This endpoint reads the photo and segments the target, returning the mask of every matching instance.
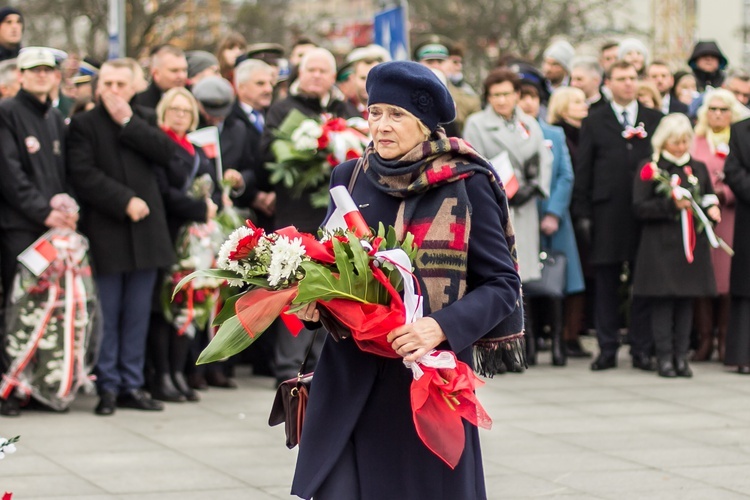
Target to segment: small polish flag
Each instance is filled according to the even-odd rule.
[[[219,129],[213,126],[202,128],[187,134],[187,139],[194,145],[202,148],[206,156],[210,159],[216,159],[217,179],[221,180],[223,177],[223,169],[221,155]]]
[[[57,251],[52,243],[43,236],[22,252],[16,259],[36,276],[40,276],[57,257]]]
[[[490,160],[491,165],[493,166],[496,174],[503,184],[508,199],[512,199],[518,190],[519,186],[518,181],[516,177],[514,168],[511,162],[507,151],[504,151],[499,154]]]
[[[370,229],[345,186],[337,186],[329,190],[336,207],[325,226],[326,230],[344,229],[348,229],[354,232],[356,236],[360,237],[372,234]]]

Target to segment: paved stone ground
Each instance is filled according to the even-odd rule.
[[[695,378],[667,380],[631,368],[626,354],[622,352],[619,369],[598,373],[589,372],[587,360],[572,360],[567,368],[550,367],[548,355],[540,355],[540,365],[521,375],[498,376],[479,391],[480,399],[494,420],[493,430],[481,433],[489,499],[565,498],[572,499],[750,499],[750,378],[731,373],[716,363],[694,364]],[[26,412],[19,419],[0,418],[0,436],[22,435],[17,453],[0,462],[0,491],[14,491],[14,500],[59,498],[94,499],[245,499],[258,500],[292,498],[288,495],[296,453],[285,448],[282,427],[268,428],[266,419],[274,394],[273,379],[250,377],[244,367],[238,373],[239,391],[211,389],[200,403],[170,404],[162,414],[122,410],[109,419],[93,415],[96,397],[82,396],[66,415]]]

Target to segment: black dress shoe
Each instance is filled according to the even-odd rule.
[[[165,408],[162,403],[153,399],[144,391],[140,389],[132,389],[122,393],[121,393],[117,399],[117,406],[119,407],[130,408],[147,411],[161,411]]]
[[[658,363],[658,372],[659,376],[669,378],[674,378],[678,375],[672,360],[660,360]]]
[[[200,397],[196,391],[190,386],[182,372],[174,372],[172,376],[176,389],[181,392],[184,397],[187,401],[194,402],[200,401]]]
[[[644,354],[634,354],[632,357],[632,364],[633,368],[642,370],[647,371],[655,371],[656,369],[653,359],[649,356]]]
[[[114,414],[116,409],[116,403],[117,397],[115,393],[111,392],[104,392],[100,394],[100,399],[95,409],[95,414],[102,416],[109,416]]]
[[[154,399],[167,402],[185,402],[187,397],[175,386],[170,375],[168,374],[161,374],[158,378],[151,391],[151,394]]]
[[[689,378],[693,376],[693,373],[687,362],[686,358],[677,358],[675,361],[675,369],[677,376],[682,377]]]
[[[565,346],[566,351],[568,357],[573,358],[590,358],[594,355],[591,352],[584,350],[579,340],[567,340]]]
[[[195,372],[188,375],[188,383],[191,388],[198,390],[207,390],[209,386],[203,374]]]
[[[8,399],[3,400],[0,406],[0,414],[4,416],[15,417],[20,416],[20,403],[19,399],[13,396],[9,396]]]
[[[738,366],[737,371],[739,374],[748,375],[750,374],[750,366],[746,365],[740,365],[742,366]]]
[[[612,356],[608,356],[600,354],[591,364],[591,371],[601,371],[609,369],[616,368],[617,364],[616,357]]]

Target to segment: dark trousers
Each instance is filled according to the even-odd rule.
[[[308,348],[313,340],[314,331],[303,328],[296,337],[291,334],[282,322],[277,322],[277,332],[278,336],[274,354],[274,368],[277,381],[282,381],[295,377],[298,373]],[[315,344],[312,347],[305,369],[307,373],[314,371],[324,343],[327,333],[325,329],[320,329],[314,340]]]
[[[151,308],[152,295],[157,273],[156,269],[100,275],[96,279],[103,315],[103,333],[96,370],[97,378],[97,387],[99,392],[116,392],[141,388],[144,383],[144,367],[146,344]]]
[[[688,353],[693,316],[693,299],[685,298],[660,298],[651,298],[651,310],[652,328],[657,358],[661,359],[686,358]]]
[[[600,351],[603,356],[615,357],[620,344],[619,331],[620,323],[620,309],[621,299],[620,294],[622,265],[618,264],[594,266],[596,287],[595,310],[595,324]],[[637,296],[632,298],[630,313],[630,321],[628,337],[631,355],[651,355],[653,350],[653,336],[651,331],[650,314],[650,306],[647,299]]]

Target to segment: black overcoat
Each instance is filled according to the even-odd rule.
[[[680,214],[673,200],[656,190],[657,182],[641,180],[636,174],[633,191],[634,212],[641,223],[641,235],[637,255],[633,281],[633,294],[639,296],[662,297],[700,297],[716,295],[716,286],[711,259],[709,242],[705,231],[696,232],[696,242],[694,250],[694,259],[691,264],[686,259],[683,244]],[[681,178],[681,186],[689,186],[687,168],[691,169],[693,174],[697,179],[701,194],[714,194],[713,187],[705,164],[692,159],[684,166],[678,166],[662,157],[657,165],[669,177],[676,173]]]
[[[736,212],[733,248],[735,252],[732,262],[730,281],[730,294],[737,297],[750,298],[750,232],[747,228],[750,228],[750,118],[732,125],[730,140],[730,151],[724,167],[725,181],[736,196]]]
[[[89,238],[95,270],[98,274],[120,273],[165,267],[172,263],[174,256],[167,225],[164,207],[156,177],[155,168],[168,165],[178,146],[164,133],[148,122],[149,112],[133,105],[134,115],[124,128],[112,120],[103,106],[99,105],[90,111],[74,116],[70,124],[68,134],[68,162],[71,182],[81,202],[80,230]],[[139,197],[149,205],[150,215],[135,224],[126,214],[126,207],[132,197]]]
[[[574,219],[589,218],[592,223],[592,243],[590,263],[594,265],[616,264],[634,259],[638,237],[638,226],[632,210],[632,193],[633,179],[638,165],[652,154],[651,137],[662,116],[660,112],[639,105],[636,124],[643,123],[648,137],[627,139],[622,136],[623,128],[611,105],[595,108],[583,122],[577,154],[577,163],[571,212]]]
[[[417,500],[473,500],[486,498],[481,455],[477,429],[464,421],[466,441],[463,455],[454,471],[427,449],[417,436],[412,419],[409,390],[413,376],[400,359],[388,359],[360,351],[350,339],[335,342],[328,337],[315,371],[292,489],[292,493],[308,499],[315,494],[329,474],[342,471],[342,451],[352,442],[359,476],[359,495],[335,488],[330,498],[357,498],[361,500],[404,499]],[[520,282],[507,247],[501,222],[501,212],[486,176],[478,174],[464,181],[473,214],[469,236],[467,294],[459,300],[429,315],[438,322],[449,340],[437,349],[452,349],[463,362],[471,364],[471,345],[513,311],[518,297]],[[352,191],[352,195],[368,224],[376,227],[381,220],[386,226],[394,224],[400,200],[385,194],[375,188],[367,175],[360,175]],[[330,185],[348,185],[355,162],[351,161],[335,167]]]

